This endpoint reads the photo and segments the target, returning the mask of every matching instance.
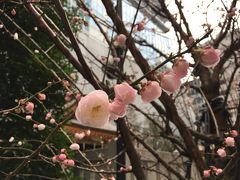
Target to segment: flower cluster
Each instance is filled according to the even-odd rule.
[[[238,131],[234,130],[232,130],[228,133],[233,137],[226,137],[223,144],[226,146],[220,148],[216,151],[217,155],[221,157],[222,158],[227,156],[226,148],[231,147],[229,148],[234,147],[235,147],[235,139],[238,135]],[[212,175],[219,175],[224,170],[214,167],[215,166],[211,166],[210,169],[206,170],[203,171],[203,176],[206,177],[210,177]]]
[[[55,163],[60,162],[66,167],[71,167],[75,166],[75,161],[71,159],[67,159],[67,153],[66,149],[61,149],[61,153],[58,155],[53,156],[52,158],[52,162]]]
[[[159,75],[160,81],[160,85],[164,91],[165,91],[169,94],[173,93],[174,92],[180,87],[181,83],[181,78],[185,77],[187,74],[189,66],[189,64],[185,59],[181,58],[179,59],[177,59],[173,65],[172,70],[163,73]]]
[[[220,59],[220,50],[216,49],[212,48],[214,47],[208,46],[200,50],[200,56],[201,60],[200,61],[201,65],[202,65],[208,68],[210,67],[214,67],[219,63]]]

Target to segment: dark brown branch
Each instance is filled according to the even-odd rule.
[[[61,0],[54,0],[54,2],[61,18],[64,24],[64,27],[69,37],[74,50],[75,51],[78,58],[78,60],[81,64],[83,68],[84,72],[82,75],[91,82],[91,83],[95,88],[96,89],[102,89],[100,85],[99,85],[97,81],[93,75],[93,72],[91,71],[84,58],[81,51],[76,39],[74,35],[68,20],[65,12],[60,1]]]
[[[181,174],[176,171],[163,160],[162,159],[156,152],[154,149],[153,149],[148,145],[140,138],[134,133],[131,131],[130,130],[131,135],[139,142],[145,147],[143,148],[146,148],[158,161],[159,162],[169,171],[171,172],[177,177],[182,180],[186,180],[185,179]]]
[[[135,148],[134,147],[130,134],[129,130],[124,119],[122,118],[120,118],[116,121],[118,126],[126,148],[127,153],[133,168],[133,172],[137,179],[138,180],[146,180],[146,179],[145,175],[141,166],[141,162],[139,157],[137,153]]]

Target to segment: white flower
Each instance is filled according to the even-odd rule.
[[[105,125],[106,125],[109,120],[110,112],[108,96],[104,91],[100,90],[95,90],[84,97],[79,101],[78,106],[76,110],[75,115],[78,121],[80,121],[81,124],[96,127],[101,127]]]
[[[40,131],[44,130],[46,126],[43,124],[39,124],[37,128],[38,128],[39,132]]]
[[[74,143],[70,145],[70,149],[72,150],[76,150],[75,151],[80,149],[80,148],[79,144],[75,143]]]
[[[13,38],[14,36],[14,40],[18,40],[18,33],[14,33],[14,34]]]

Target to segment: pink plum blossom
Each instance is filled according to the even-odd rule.
[[[15,16],[17,12],[16,11],[14,8],[11,10],[11,14],[14,16]]]
[[[140,92],[142,101],[145,103],[148,103],[160,97],[162,93],[162,90],[158,82],[156,81],[148,81],[143,87]]]
[[[225,142],[226,146],[234,147],[235,146],[235,142],[234,138],[230,137],[226,137],[228,138],[225,138]]]
[[[46,95],[43,93],[38,93],[38,96],[39,100],[43,101],[46,100]]]
[[[72,93],[71,92],[67,92],[64,99],[66,100],[64,101],[68,101],[67,102],[72,100]]]
[[[220,50],[216,49],[212,48],[214,47],[208,46],[210,47],[204,47],[206,48],[202,49],[201,57],[201,61],[200,62],[203,66],[208,67],[213,67],[217,65],[220,60]]]
[[[137,94],[137,90],[136,90],[129,85],[128,83],[124,82],[122,84],[118,84],[114,86],[115,98],[114,100],[117,100],[122,102],[122,103],[127,105],[134,102]]]
[[[70,159],[69,159],[67,164],[69,164],[67,165],[73,167],[75,164],[74,160]]]
[[[69,87],[70,85],[69,81],[65,80],[61,81],[63,82],[63,86]]]
[[[238,131],[236,130],[231,130],[230,132],[233,137],[237,137],[238,135]]]
[[[204,170],[203,173],[203,177],[210,177],[210,170]]]
[[[45,117],[45,120],[49,120],[51,118],[52,114],[51,112],[48,112]]]
[[[63,162],[64,165],[67,166],[73,167],[75,164],[74,160],[70,159],[65,159]]]
[[[125,45],[127,37],[123,34],[119,34],[116,39],[119,45]]]
[[[132,166],[131,165],[126,168],[128,172],[129,171],[132,171]]]
[[[79,101],[78,106],[75,112],[75,115],[78,121],[80,121],[81,124],[96,127],[101,127],[107,124],[109,120],[110,112],[110,108],[109,103],[108,96],[104,91],[100,90],[95,90],[84,97]]]
[[[43,124],[39,124],[37,127],[39,131],[40,131],[44,130],[46,126]]]
[[[68,151],[64,148],[63,148],[59,151],[62,153],[66,154],[67,152]]]
[[[221,169],[216,169],[216,173],[215,171],[216,175],[217,175],[221,174],[223,170]]]
[[[179,59],[177,60],[176,60],[174,64],[172,69],[175,74],[181,78],[185,77],[187,74],[189,66],[189,63],[184,59]]]
[[[35,105],[31,102],[28,102],[26,106],[25,107],[26,111],[31,114],[33,114],[34,106]]]
[[[221,157],[225,157],[226,156],[226,152],[223,148],[219,148],[217,151],[217,154]]]
[[[117,99],[115,100],[111,103],[110,104],[110,110],[111,114],[115,115],[117,118],[120,117],[124,117],[126,114],[127,109],[127,105],[123,103]]]
[[[79,144],[75,143],[74,143],[70,145],[70,149],[74,151],[76,151],[80,149],[80,148]]]
[[[67,158],[65,154],[60,154],[58,157],[59,160],[63,161]]]
[[[38,124],[33,124],[33,128],[38,128]]]
[[[83,132],[81,133],[75,133],[74,137],[79,140],[83,139],[85,137],[85,133]]]
[[[171,93],[170,94],[177,90],[180,86],[181,84],[180,77],[176,75],[176,74],[171,71],[167,72],[165,72],[165,73],[161,75],[161,80],[160,85],[164,91],[165,90],[167,93]]]
[[[52,158],[52,162],[55,163],[56,163],[58,159],[57,156],[53,156]]]
[[[51,118],[49,122],[51,124],[53,124],[57,121],[53,118]]]

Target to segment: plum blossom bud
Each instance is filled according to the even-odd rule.
[[[217,150],[217,154],[221,157],[226,157],[226,151],[222,148],[220,148]]]
[[[204,170],[203,173],[203,177],[210,177],[210,170]]]
[[[5,26],[3,24],[0,24],[0,29],[1,29]]]
[[[74,160],[70,159],[69,159],[67,163],[68,166],[73,167],[75,164]]]
[[[143,87],[140,92],[142,100],[144,103],[148,103],[160,97],[162,93],[162,90],[158,82],[156,81],[148,81]]]
[[[53,156],[52,158],[52,162],[55,163],[57,162],[57,156]]]
[[[235,146],[235,142],[234,138],[230,137],[226,137],[228,138],[225,138],[225,142],[226,146],[234,147]]]
[[[53,124],[57,121],[53,118],[51,118],[49,122],[51,124]]]
[[[237,137],[238,135],[238,131],[236,130],[231,130],[230,132],[233,137]]]
[[[216,173],[215,171],[216,175],[217,175],[221,174],[223,170],[221,169],[216,169]]]
[[[125,171],[125,168],[124,167],[120,167],[120,171],[123,172]]]
[[[59,151],[62,153],[66,154],[67,152],[68,151],[64,148],[63,148]]]
[[[74,151],[76,151],[80,149],[80,148],[79,144],[75,143],[74,143],[70,145],[70,149]]]
[[[118,57],[113,57],[113,61],[116,62],[120,62],[121,59]]]
[[[64,161],[66,159],[66,155],[64,154],[60,154],[58,157],[59,160]]]
[[[95,90],[84,97],[79,101],[78,106],[76,109],[75,114],[77,120],[80,121],[81,124],[96,127],[101,127],[107,124],[109,120],[110,112],[110,110],[108,96],[104,91],[100,90]]]
[[[69,87],[70,85],[70,83],[66,80],[64,80],[62,81],[64,86]]]
[[[19,36],[18,38],[18,33],[16,31],[13,36],[14,40],[18,40]]]
[[[38,27],[36,25],[34,28],[34,31],[38,31]]]
[[[65,101],[71,101],[72,99],[72,93],[71,92],[67,92],[65,96]]]
[[[14,141],[14,137],[10,137],[9,141],[10,143]]]
[[[38,54],[39,52],[40,51],[36,49],[35,48],[34,53]]]
[[[38,128],[38,124],[33,124],[33,128]]]
[[[122,84],[118,84],[114,86],[115,98],[114,100],[117,100],[122,102],[122,103],[127,105],[134,102],[136,98],[137,90],[136,90],[129,85],[128,83],[124,82]]]
[[[132,166],[130,166],[132,165],[128,166],[127,170],[130,171],[132,171]]]
[[[89,128],[86,132],[86,135],[89,136],[90,136],[91,132],[91,130]]]
[[[200,60],[201,65],[205,66],[206,67],[213,67],[217,65],[220,60],[220,50],[216,49],[212,48],[214,47],[208,46],[210,47],[204,47],[206,48],[202,49],[201,56],[201,62]]]
[[[26,115],[25,119],[27,120],[25,121],[29,121],[32,120],[32,116],[30,115]]]
[[[14,17],[16,14],[16,10],[14,8],[11,10],[11,13]]]
[[[73,167],[75,164],[75,162],[71,159],[65,159],[63,162],[64,165],[67,166]]]
[[[125,45],[127,37],[123,34],[119,34],[116,39],[119,45],[123,45],[121,46]]]
[[[75,133],[74,137],[78,140],[80,140],[84,138],[85,137],[85,133],[83,132],[81,133]]]
[[[102,178],[99,180],[108,180],[106,178]]]
[[[48,112],[45,117],[45,120],[49,120],[51,118],[52,114],[51,112]]]
[[[161,76],[161,80],[160,85],[164,91],[165,90],[167,93],[171,93],[170,94],[174,92],[179,88],[181,84],[180,77],[178,76],[174,73],[170,71],[171,72],[166,72],[160,75]]]
[[[184,59],[179,59],[177,60],[176,60],[174,64],[172,69],[175,74],[181,78],[185,77],[187,74],[189,66],[189,63]]]
[[[137,30],[140,31],[144,30],[145,28],[145,23],[144,22],[141,22],[137,23]]]
[[[20,146],[22,146],[23,142],[22,144],[22,141],[18,141],[17,145]]]
[[[40,131],[44,130],[46,126],[43,124],[39,124],[37,128],[38,128],[39,132]]]
[[[32,102],[28,102],[26,106],[25,107],[26,111],[31,114],[33,114],[34,104]]]
[[[38,93],[38,96],[39,100],[43,101],[46,100],[46,95],[43,93]]]

